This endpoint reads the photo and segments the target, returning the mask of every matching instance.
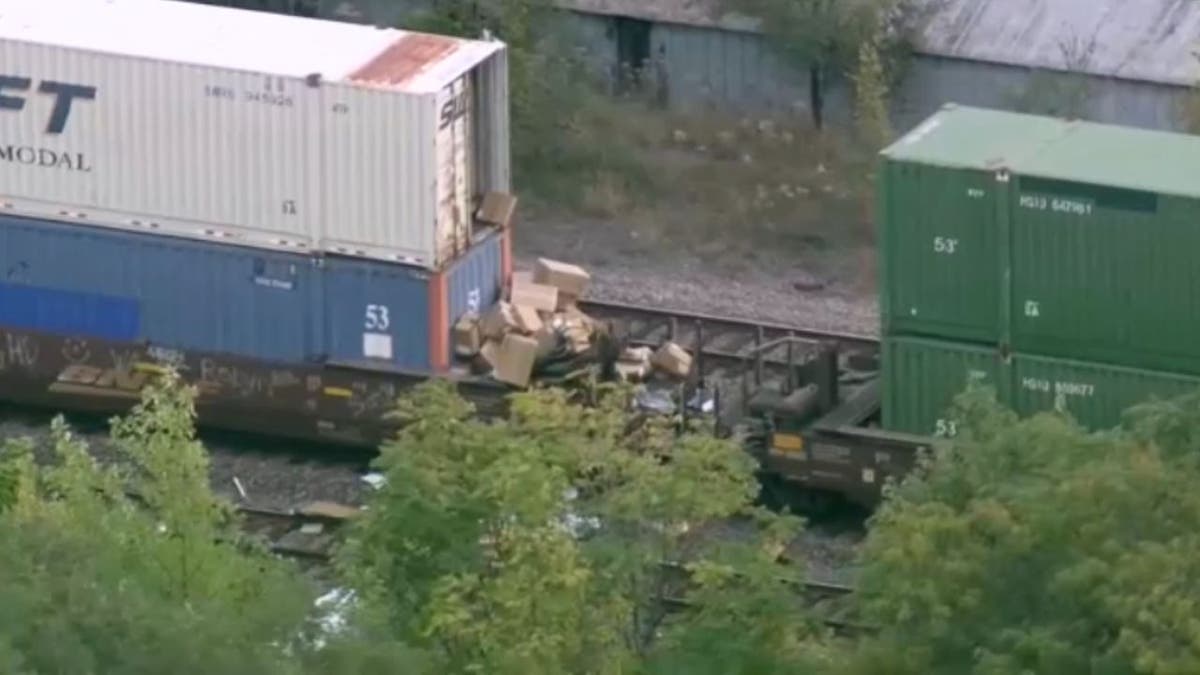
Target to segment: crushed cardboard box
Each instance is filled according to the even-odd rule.
[[[489,192],[484,196],[476,213],[476,218],[482,222],[501,227],[508,227],[511,223],[518,201],[517,197],[510,194],[498,192]]]
[[[559,292],[557,288],[553,286],[531,282],[514,278],[510,295],[510,303],[515,306],[530,308],[538,312],[554,312],[558,308]]]
[[[619,355],[606,347],[624,342],[620,337],[610,335],[615,324],[598,322],[579,308],[577,302],[586,292],[591,279],[589,273],[577,265],[541,258],[532,272],[514,272],[507,298],[489,309],[480,317],[466,315],[455,325],[455,353],[465,357],[474,357],[474,364],[497,380],[518,387],[526,387],[533,377],[535,367],[547,374],[552,373],[560,362],[570,363],[573,358],[614,359],[616,375],[627,382],[647,380],[656,372],[678,379],[688,378],[692,367],[692,355],[677,344],[668,341],[657,349],[642,347],[624,349]]]
[[[590,274],[580,266],[540,257],[536,262],[534,272],[534,279],[536,283],[554,286],[561,294],[565,294],[571,298],[576,300],[584,295],[590,283]]]
[[[528,385],[531,378],[539,343],[534,338],[512,333],[505,335],[498,349],[493,377],[497,380],[519,387],[524,387]]]
[[[519,329],[519,325],[515,310],[510,303],[501,300],[485,314],[481,326],[482,336],[486,339],[501,340],[510,330]]]
[[[478,315],[473,312],[468,312],[457,321],[453,330],[453,342],[455,354],[462,358],[472,358],[479,354],[483,342]]]
[[[542,328],[544,324],[537,310],[528,306],[522,305],[514,305],[514,311],[517,324],[517,329],[522,333],[531,335],[538,332]]]
[[[673,342],[666,342],[655,352],[651,360],[652,364],[660,371],[677,378],[685,378],[690,374],[692,363],[692,356],[689,352]]]

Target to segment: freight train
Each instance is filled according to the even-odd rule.
[[[881,374],[847,387],[845,395],[801,398],[789,406],[778,392],[766,392],[748,407],[753,448],[771,474],[871,503],[878,499],[882,482],[910,470],[918,452],[957,432],[957,421],[946,414],[956,394],[973,381],[991,387],[1000,401],[1022,415],[1061,409],[1090,429],[1118,426],[1124,410],[1149,399],[1174,397],[1200,388],[1200,271],[1193,252],[1200,246],[1200,189],[1193,178],[1200,169],[1200,137],[949,105],[883,151],[877,180],[881,281]],[[794,383],[792,390],[837,388],[838,382],[808,377]]]
[[[115,412],[127,407],[151,373],[170,365],[198,386],[200,421],[214,426],[350,444],[374,444],[387,429],[381,418],[404,387],[431,377],[452,378],[475,400],[499,403],[509,389],[456,365],[450,350],[452,326],[466,312],[484,312],[501,297],[511,277],[510,185],[506,50],[505,45],[162,0],[6,0],[0,25],[0,399],[62,408]],[[745,351],[744,393],[726,427],[738,429],[768,476],[873,503],[887,479],[909,471],[918,452],[956,429],[942,411],[970,378],[987,383],[1023,415],[1061,406],[1092,427],[1116,424],[1121,410],[1149,396],[1179,394],[1200,382],[1195,227],[1200,141],[1191,137],[950,106],[883,151],[879,179],[882,340],[877,355],[846,355],[835,341],[790,338],[783,385],[752,377],[770,344]]]

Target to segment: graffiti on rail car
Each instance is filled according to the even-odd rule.
[[[6,400],[71,409],[82,408],[118,412],[132,404],[152,377],[171,369],[196,388],[201,423],[207,418],[233,421],[240,427],[261,427],[263,432],[315,438],[335,437],[358,442],[373,441],[390,426],[382,420],[406,388],[427,378],[423,374],[370,371],[329,367],[318,363],[300,365],[273,363],[222,354],[203,353],[161,346],[59,336],[0,327],[0,380]]]

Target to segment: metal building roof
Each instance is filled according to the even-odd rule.
[[[721,0],[554,0],[554,4],[560,8],[590,14],[609,16],[622,16],[657,23],[673,23],[705,28],[715,28],[743,32],[760,32],[760,22],[755,18],[727,11]]]
[[[957,168],[988,170],[1002,168],[1012,169],[1020,160],[1041,149],[1051,140],[1061,137],[1067,129],[1066,121],[1053,118],[948,104],[938,113],[929,118],[882,151],[885,156],[903,161]]]
[[[1200,3],[1195,0],[916,0],[923,19],[917,41],[917,51],[923,54],[1020,66],[1086,72],[1090,74],[1174,85],[1193,85],[1200,79],[1200,63],[1192,53],[1200,37]],[[580,12],[748,32],[760,32],[760,22],[754,18],[728,12],[721,0],[555,0],[556,6]]]
[[[1200,79],[1200,65],[1193,53],[1200,36],[1200,3],[1193,0],[931,0],[935,5],[920,37],[920,53],[1014,65],[1086,72],[1090,74],[1176,85],[1193,85]]]
[[[1014,174],[1200,198],[1200,186],[1194,178],[1200,173],[1200,136],[1060,119],[953,105],[949,105],[885,150],[883,155],[894,159],[962,168],[992,169],[1006,168]]]
[[[500,43],[473,41],[351,24],[168,0],[1,0],[0,5],[0,40],[36,43],[95,52],[300,78],[317,72],[323,79],[414,92],[437,91],[504,46]]]

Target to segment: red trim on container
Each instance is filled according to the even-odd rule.
[[[429,280],[429,342],[430,368],[436,372],[444,372],[450,368],[450,328],[448,287],[446,269],[443,268],[432,275]]]

